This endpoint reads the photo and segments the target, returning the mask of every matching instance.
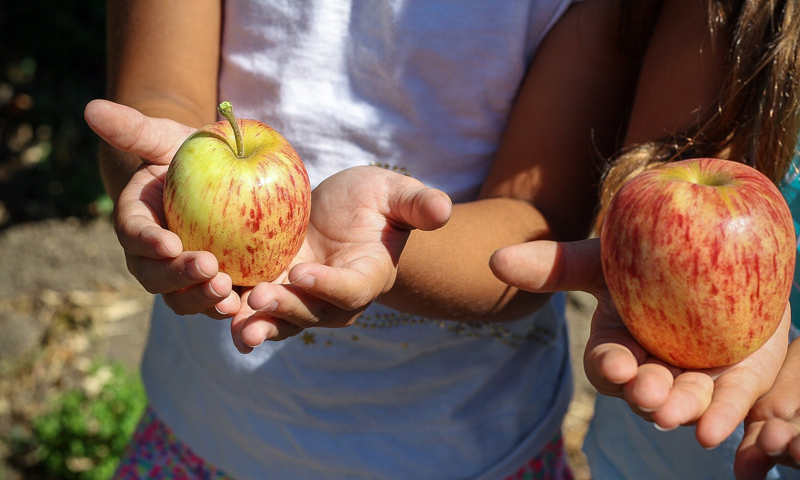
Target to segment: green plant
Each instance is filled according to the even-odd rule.
[[[17,433],[9,443],[14,457],[27,458],[26,465],[17,465],[26,473],[40,479],[89,480],[105,480],[111,477],[146,405],[144,390],[138,375],[128,372],[124,366],[118,363],[99,363],[92,368],[80,387],[68,391],[55,398],[53,404],[43,415],[32,419],[29,431],[25,434]]]

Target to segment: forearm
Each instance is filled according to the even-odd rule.
[[[549,296],[520,291],[503,283],[494,276],[489,267],[489,257],[499,248],[532,240],[551,238],[551,230],[545,218],[528,202],[507,198],[495,198],[454,205],[452,217],[447,226],[432,232],[413,231],[398,263],[398,274],[393,288],[378,299],[380,303],[415,315],[464,321],[509,321],[517,319],[535,310],[545,303]]]
[[[548,295],[519,291],[498,280],[489,269],[490,256],[499,248],[540,239],[571,241],[586,238],[595,211],[598,174],[597,152],[612,152],[627,113],[628,98],[635,83],[636,65],[616,51],[612,35],[616,9],[615,1],[587,1],[575,4],[551,31],[543,42],[523,82],[493,163],[477,201],[454,206],[452,218],[446,226],[434,232],[413,232],[399,262],[396,282],[390,292],[379,298],[380,303],[417,315],[465,321],[481,320],[510,321],[535,311],[547,301]]]
[[[217,81],[221,18],[221,4],[219,0],[174,0],[167,2],[156,0],[109,0],[108,5],[108,50],[107,95],[108,99],[134,108],[149,116],[167,118],[197,128],[216,120]],[[122,153],[104,144],[100,151],[100,170],[107,190],[114,201],[140,163],[139,157]]]

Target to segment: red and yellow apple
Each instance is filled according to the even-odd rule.
[[[766,342],[777,329],[789,299],[795,263],[796,241],[792,219],[787,204],[774,184],[755,169],[737,162],[706,158],[674,162],[646,171],[626,182],[611,201],[601,229],[602,266],[609,292],[621,318],[632,335],[651,354],[672,365],[684,368],[701,369],[733,364],[743,359]]]
[[[186,139],[177,152],[169,166],[165,182],[163,199],[167,227],[181,238],[185,250],[212,252],[218,260],[220,270],[230,275],[234,285],[251,286],[261,282],[274,280],[297,254],[304,240],[309,220],[311,195],[307,172],[299,156],[286,139],[271,127],[256,120],[234,118],[230,102],[220,104],[220,113],[228,119],[201,128]]]

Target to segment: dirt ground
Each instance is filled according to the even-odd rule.
[[[54,393],[88,381],[85,374],[93,358],[99,356],[123,362],[132,368],[138,368],[148,324],[148,316],[152,298],[135,281],[127,271],[123,255],[110,224],[106,219],[83,223],[71,218],[19,225],[0,231],[0,380],[0,438],[25,419],[37,414]],[[589,320],[595,304],[591,295],[571,294],[568,309],[575,370],[575,395],[564,425],[565,440],[571,465],[578,480],[588,480],[590,475],[580,448],[593,408],[594,391],[583,375],[581,355],[588,334]],[[10,467],[0,464],[0,478],[18,478]],[[0,460],[9,453],[0,441]]]

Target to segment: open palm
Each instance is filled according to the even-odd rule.
[[[129,270],[149,292],[162,295],[166,303],[180,315],[203,313],[215,318],[228,318],[240,308],[239,295],[233,290],[230,276],[219,271],[217,260],[211,253],[184,251],[179,237],[165,228],[162,196],[167,168],[176,151],[194,129],[171,120],[148,117],[133,109],[103,100],[89,102],[85,110],[85,118],[90,127],[112,147],[119,151],[138,156],[143,162],[127,183],[115,205],[114,222],[118,239],[124,250]]]
[[[324,180],[312,193],[311,217],[306,240],[286,275],[275,282],[260,284],[242,295],[247,303],[233,319],[232,329],[235,345],[244,353],[266,340],[279,340],[295,334],[305,328],[318,326],[331,327],[347,326],[382,293],[390,289],[396,278],[398,260],[412,229],[432,230],[444,225],[450,217],[451,205],[449,198],[440,191],[428,188],[417,180],[376,167],[353,167]]]
[[[152,293],[162,294],[166,303],[178,314],[204,313],[214,318],[232,318],[231,328],[234,344],[244,354],[265,340],[280,340],[311,326],[347,326],[379,295],[390,289],[395,280],[397,263],[410,231],[417,228],[427,230],[439,228],[448,221],[452,206],[448,196],[411,178],[376,167],[356,167],[342,171],[325,180],[313,191],[310,224],[302,247],[287,269],[273,282],[259,284],[251,289],[235,289],[228,274],[219,271],[217,259],[209,252],[184,252],[179,237],[165,228],[162,200],[166,170],[176,151],[194,129],[171,120],[148,117],[133,109],[107,101],[97,100],[87,105],[85,115],[88,125],[114,148],[138,156],[143,162],[123,191],[116,205],[114,219],[119,240],[125,251],[129,269],[141,284]]]
[[[764,346],[737,364],[710,370],[685,370],[667,364],[649,354],[631,335],[618,315],[605,284],[600,259],[600,242],[598,238],[573,243],[533,242],[500,250],[492,258],[492,269],[501,280],[525,290],[544,292],[578,290],[593,294],[598,300],[598,306],[593,316],[591,329],[584,356],[586,375],[599,393],[625,399],[633,411],[666,430],[689,424],[697,424],[696,435],[700,444],[707,448],[716,446],[729,436],[744,418],[755,401],[768,390],[775,378],[785,356],[790,321],[788,308],[777,331]]]

